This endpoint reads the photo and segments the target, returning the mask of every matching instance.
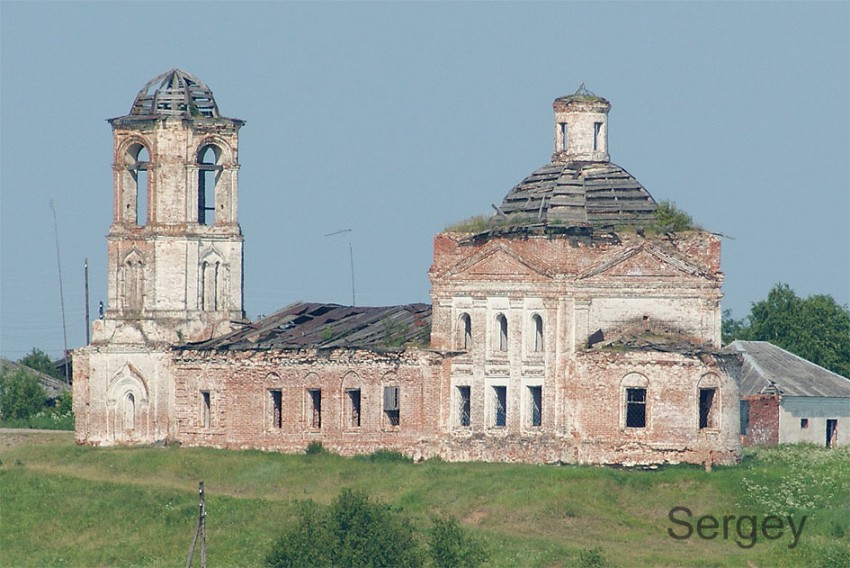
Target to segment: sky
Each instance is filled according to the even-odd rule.
[[[106,119],[127,114],[138,91],[152,78],[175,66],[196,75],[212,89],[222,115],[247,121],[240,132],[239,219],[245,238],[245,307],[252,319],[298,300],[350,304],[352,292],[348,240],[332,232],[350,228],[357,304],[374,306],[428,301],[433,236],[453,222],[491,211],[517,182],[550,160],[552,149],[552,101],[584,85],[613,104],[609,116],[610,159],[634,175],[657,200],[672,200],[706,229],[723,235],[724,307],[739,319],[778,282],[788,283],[798,295],[829,294],[841,305],[850,303],[850,5],[846,2],[543,2],[456,3],[262,2],[22,2],[0,1],[0,355],[17,360],[35,347],[59,357],[64,347],[62,297],[68,349],[85,344],[84,260],[88,259],[92,319],[106,296],[106,234],[112,219],[112,133]]]

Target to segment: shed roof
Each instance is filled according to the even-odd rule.
[[[402,351],[407,344],[427,345],[430,337],[431,306],[426,304],[415,304],[381,307],[344,306],[335,304],[296,302],[271,315],[247,325],[241,329],[226,335],[206,341],[187,345],[183,348],[206,350],[268,350],[272,349],[291,350],[311,348],[331,349],[335,348],[366,349],[381,351]]]
[[[805,397],[850,397],[850,380],[789,352],[766,341],[747,341],[735,340],[725,350],[740,352],[744,358],[740,388],[741,395],[774,394]]]
[[[653,223],[657,204],[647,190],[626,170],[610,162],[553,161],[536,170],[509,191],[499,209],[508,216],[526,216],[531,219],[559,225],[597,227],[620,225],[644,225]]]

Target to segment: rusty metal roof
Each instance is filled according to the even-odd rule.
[[[774,394],[804,397],[835,397],[850,398],[850,380],[789,352],[766,341],[748,341],[736,340],[724,349],[728,351],[741,353],[744,358],[740,388],[741,395]]]
[[[609,227],[617,225],[643,226],[653,223],[657,204],[647,190],[626,170],[610,162],[553,161],[538,169],[510,190],[499,208],[509,219],[513,217],[531,222],[544,222],[548,224],[581,227]]]
[[[195,76],[185,71],[174,68],[149,81],[136,96],[128,116],[150,118],[154,117],[175,116],[186,118],[219,118],[220,114],[212,92],[206,84]]]
[[[312,348],[327,349],[339,348],[366,349],[381,351],[402,351],[406,345],[428,345],[430,338],[431,306],[426,304],[413,304],[383,307],[344,306],[336,304],[308,303],[299,302],[290,305],[272,315],[256,321],[235,332],[206,341],[187,345],[182,348],[202,350],[292,350]]]

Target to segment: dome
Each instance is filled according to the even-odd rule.
[[[605,227],[617,225],[645,225],[653,223],[657,204],[646,189],[626,170],[610,162],[553,161],[535,171],[509,191],[499,208],[509,219],[513,217],[520,224],[531,222],[544,222],[550,225],[585,227]]]
[[[174,116],[188,118],[220,118],[219,111],[211,90],[200,80],[188,72],[178,69],[171,69],[148,82],[137,95],[129,114],[130,116],[151,117]]]

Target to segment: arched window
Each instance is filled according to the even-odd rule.
[[[543,324],[541,316],[535,313],[532,317],[533,338],[532,349],[535,352],[541,352],[543,349]]]
[[[499,335],[498,340],[498,350],[502,352],[508,352],[508,322],[503,313],[496,316],[496,321]]]
[[[222,172],[222,166],[220,165],[221,151],[217,146],[210,144],[201,148],[198,153],[198,223],[204,225],[211,225],[215,224],[216,194],[215,189]]]
[[[148,179],[148,170],[150,166],[150,157],[147,149],[142,143],[135,143],[129,147],[125,156],[125,163],[131,178],[123,189],[126,193],[125,200],[126,215],[125,219],[140,226],[146,225],[148,220],[148,198],[149,194]]]
[[[135,396],[130,392],[124,397],[123,412],[123,426],[125,431],[130,431],[135,430]]]
[[[471,319],[468,313],[462,313],[458,319],[457,336],[457,343],[456,347],[461,350],[469,350],[471,347]]]

